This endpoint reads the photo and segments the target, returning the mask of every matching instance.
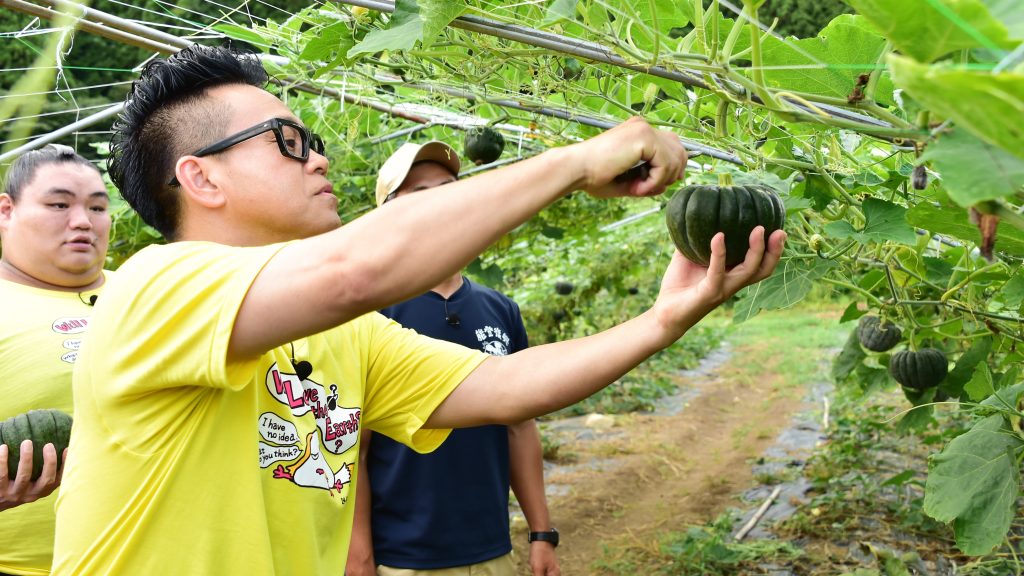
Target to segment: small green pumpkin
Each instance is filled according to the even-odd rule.
[[[61,456],[69,443],[72,419],[69,415],[58,410],[46,409],[42,410],[34,410],[12,417],[0,423],[0,442],[8,446],[8,478],[13,480],[16,476],[20,457],[20,445],[26,438],[33,441],[33,463],[31,480],[36,480],[41,474],[43,466],[43,447],[49,443],[54,444],[58,458],[58,469],[62,465]]]
[[[893,378],[904,387],[916,390],[924,390],[934,387],[941,383],[948,373],[948,361],[945,353],[940,350],[932,348],[925,348],[915,351],[904,350],[894,354],[890,360],[889,371]]]
[[[673,195],[666,208],[666,222],[672,240],[684,257],[693,262],[705,266],[709,266],[711,254],[711,239],[719,232],[725,232],[727,268],[743,262],[748,249],[750,232],[758,225],[765,226],[766,238],[773,232],[782,229],[785,217],[785,208],[780,198],[771,187],[760,185],[733,185],[729,186],[695,185],[681,188]]]
[[[495,161],[501,156],[505,143],[503,136],[497,131],[489,127],[477,127],[467,130],[464,141],[464,153],[466,157],[477,165],[488,164]]]
[[[884,352],[892,349],[902,338],[901,330],[893,322],[883,321],[877,316],[863,316],[858,323],[857,332],[858,339],[863,347],[874,352]]]

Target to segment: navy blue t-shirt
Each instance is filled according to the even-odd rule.
[[[419,454],[381,434],[372,434],[368,450],[367,464],[372,496],[372,535],[376,562],[391,567],[413,569],[435,569],[479,563],[509,553],[512,549],[508,523],[509,453],[507,427],[491,425],[452,431],[448,439],[433,453]],[[463,285],[446,301],[438,293],[430,292],[400,304],[381,310],[382,314],[423,335],[456,343],[495,355],[510,354],[529,346],[518,306],[503,294],[463,278]]]

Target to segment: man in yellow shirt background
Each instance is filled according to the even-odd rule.
[[[0,421],[31,410],[53,408],[72,414],[71,372],[92,312],[92,305],[105,280],[104,269],[110,226],[107,190],[98,170],[90,162],[66,146],[52,144],[20,156],[9,169],[0,202],[0,393]],[[6,446],[0,445],[0,573],[23,575],[49,575],[53,547],[55,490],[61,481],[54,445],[34,446],[27,440],[21,446],[19,470],[15,479],[7,479],[7,459],[19,456],[8,454]],[[30,481],[33,451],[44,450],[44,471],[35,482]]]

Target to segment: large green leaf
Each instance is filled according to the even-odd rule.
[[[976,555],[987,553],[1003,541],[1015,512],[1015,503],[1020,491],[1016,455],[1024,446],[1024,442],[1008,426],[1002,415],[992,415],[979,422],[968,432],[956,438],[940,453],[929,458],[929,472],[924,503],[924,511],[937,520],[944,522],[955,521],[954,526],[958,547],[967,554]]]
[[[957,207],[947,206],[938,207],[926,202],[922,202],[907,211],[906,218],[910,224],[934,233],[950,236],[976,244],[980,243],[980,236],[977,226],[970,222],[966,210]],[[997,230],[995,250],[1018,256],[1024,256],[1024,232],[1008,224],[1000,223]]]
[[[905,217],[906,209],[886,201],[874,198],[867,198],[862,205],[866,223],[863,230],[857,231],[847,221],[839,221],[830,223],[823,228],[832,236],[838,238],[851,238],[863,243],[892,241],[911,245],[916,243],[917,238],[912,227],[907,224]]]
[[[940,135],[935,142],[929,145],[922,157],[922,161],[930,161],[941,176],[950,198],[962,206],[971,206],[979,202],[1010,196],[1024,187],[1024,158],[1009,153],[977,138],[959,126],[951,132]]]
[[[348,51],[348,57],[352,58],[361,54],[377,52],[383,50],[407,50],[413,48],[418,40],[425,46],[430,45],[440,32],[453,20],[462,14],[466,9],[465,3],[457,0],[396,0],[395,9],[387,29],[372,30],[363,40]]]
[[[772,276],[765,280],[744,289],[740,294],[734,308],[734,322],[740,323],[753,317],[761,310],[783,309],[793,305],[807,296],[815,281],[823,276],[836,265],[830,260],[786,258],[780,263]]]
[[[826,26],[816,38],[781,40],[773,36],[766,36],[763,45],[764,78],[768,84],[781,89],[819,94],[825,96],[845,98],[853,92],[860,74],[869,73],[875,68],[885,47],[886,41],[870,23],[862,17],[853,15],[841,15]],[[875,96],[881,102],[892,103],[893,84],[887,76],[882,76]]]
[[[931,66],[918,64],[908,58],[891,55],[888,59],[895,84],[904,89],[915,99],[940,116],[951,119],[983,140],[1024,158],[1024,134],[1019,119],[1024,117],[1024,74],[1007,72],[995,73],[937,65]]]
[[[1006,27],[992,16],[982,0],[845,0],[859,13],[876,25],[885,37],[889,38],[897,49],[921,62],[930,62],[952,51],[977,47],[998,47],[1007,48],[1011,46]]]

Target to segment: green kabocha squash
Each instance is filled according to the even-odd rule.
[[[33,463],[31,480],[36,480],[41,474],[43,466],[43,447],[49,443],[54,444],[58,458],[58,466],[62,465],[61,456],[69,443],[72,419],[69,415],[58,410],[47,409],[43,410],[34,410],[12,417],[0,423],[0,442],[8,446],[8,479],[15,479],[20,458],[20,445],[26,438],[33,441]]]
[[[889,372],[896,381],[905,387],[917,390],[925,390],[936,386],[941,383],[948,373],[948,359],[943,351],[931,348],[924,348],[917,351],[902,350],[893,355],[890,361]]]
[[[560,295],[569,295],[574,291],[575,287],[573,283],[566,281],[557,281],[554,286],[556,293]]]
[[[883,321],[878,316],[863,316],[858,323],[857,332],[858,339],[863,347],[874,352],[884,352],[893,348],[901,339],[901,330],[893,322]]]
[[[742,263],[748,250],[750,233],[758,225],[765,226],[766,238],[773,232],[782,229],[785,217],[785,208],[779,196],[770,187],[761,185],[696,185],[683,187],[674,194],[666,208],[667,227],[674,243],[686,259],[703,266],[709,265],[711,254],[711,239],[719,232],[725,232],[726,254],[726,265],[730,267]]]
[[[499,132],[489,127],[477,127],[467,130],[464,141],[464,155],[477,165],[488,164],[498,159],[501,155],[505,145],[505,140]]]

